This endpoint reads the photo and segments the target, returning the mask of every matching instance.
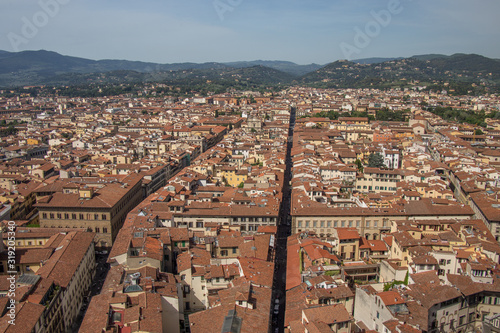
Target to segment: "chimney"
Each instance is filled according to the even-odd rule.
[[[131,283],[133,285],[137,285],[138,281],[138,278],[139,280],[141,274],[139,273],[141,272],[137,272],[135,273],[130,275]]]

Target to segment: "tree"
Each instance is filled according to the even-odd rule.
[[[482,130],[481,129],[477,129],[474,131],[474,135],[483,135],[484,134]]]
[[[384,159],[383,157],[379,152],[370,154],[368,161],[368,167],[381,168],[385,166]]]
[[[362,162],[358,159],[356,159],[355,163],[359,172],[362,173],[363,173],[364,169]]]
[[[6,128],[4,128],[0,130],[0,137],[3,137],[12,135],[16,135],[18,131],[13,125],[10,125]]]
[[[243,188],[244,186],[244,182],[241,182],[238,186],[238,188]]]
[[[405,121],[405,112],[400,110],[394,111],[390,110],[386,108],[382,108],[376,112],[376,119],[382,121],[398,121],[402,122]]]
[[[388,291],[390,290],[397,285],[402,285],[406,283],[403,281],[394,280],[394,281],[384,284],[384,288],[383,289],[384,291]]]

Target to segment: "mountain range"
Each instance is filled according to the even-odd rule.
[[[428,84],[451,81],[497,88],[500,83],[500,60],[473,54],[456,54],[449,56],[437,54],[419,55],[408,58],[370,58],[351,61],[340,60],[324,65],[314,64],[300,65],[287,61],[268,61],[262,60],[219,63],[214,62],[200,63],[183,63],[161,64],[136,61],[118,60],[91,60],[83,58],[68,56],[45,50],[35,51],[9,52],[0,50],[0,87],[9,87],[29,85],[73,85],[119,83],[164,82],[172,84],[186,84],[190,85],[210,83],[235,84],[251,87],[262,85],[281,85],[300,84],[312,86],[333,88],[338,87],[378,87],[383,88],[397,83],[403,85],[411,81],[424,82]]]

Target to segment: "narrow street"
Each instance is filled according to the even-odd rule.
[[[77,332],[79,329],[82,322],[91,299],[94,296],[100,294],[103,284],[110,267],[107,263],[108,255],[107,253],[103,254],[99,253],[100,254],[96,254],[96,271],[89,291],[87,296],[84,296],[84,300],[77,318],[71,329],[72,332]]]
[[[280,209],[277,234],[276,245],[275,268],[273,286],[273,294],[271,306],[271,318],[272,318],[270,330],[271,333],[283,331],[285,316],[286,292],[286,274],[287,252],[287,238],[290,234],[291,230],[291,219],[290,215],[291,199],[291,187],[290,187],[292,163],[291,154],[293,143],[293,134],[295,123],[296,108],[292,105],[290,113],[290,117],[285,164],[286,164],[283,187],[283,200]]]

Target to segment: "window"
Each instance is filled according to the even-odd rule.
[[[52,213],[50,213],[50,219],[54,219],[54,214]]]
[[[235,254],[237,253],[237,248],[232,248],[232,253]]]
[[[99,215],[98,214],[94,214],[94,220],[99,220]]]
[[[79,215],[79,219],[82,220],[84,220],[84,214],[80,213]]]
[[[64,213],[64,217],[65,219],[69,219],[69,214],[68,213]]]
[[[103,233],[107,233],[107,228],[105,227],[103,227]]]
[[[377,310],[376,315],[377,319],[381,318],[380,317],[380,315],[378,311]]]
[[[57,218],[59,219],[63,218],[62,217],[61,213],[57,213]]]
[[[101,217],[102,220],[107,220],[107,215],[106,214],[102,214]]]
[[[100,228],[99,227],[95,227],[95,232],[100,233]]]
[[[47,213],[42,213],[42,216],[45,220],[47,217]]]

